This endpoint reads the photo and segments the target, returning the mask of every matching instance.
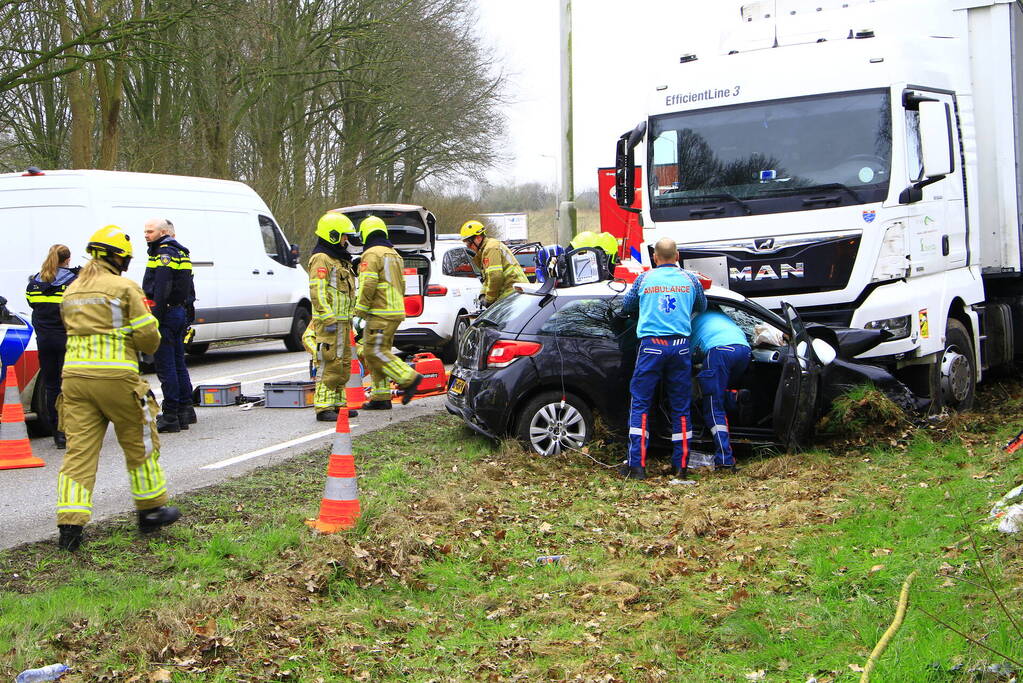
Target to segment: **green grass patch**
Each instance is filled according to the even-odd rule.
[[[998,450],[1023,420],[1018,386],[996,385],[981,396],[999,398],[974,414],[841,451],[753,457],[738,475],[699,474],[697,486],[675,486],[657,464],[647,482],[623,481],[583,456],[544,459],[473,435],[451,416],[431,416],[358,438],[355,444],[363,516],[355,529],[328,537],[311,535],[302,521],[317,514],[327,455],[303,456],[176,500],[186,517],[154,538],[138,538],[128,517],[90,526],[81,553],[67,556],[48,541],[0,553],[0,676],[10,678],[22,669],[61,660],[76,667],[78,679],[143,680],[165,668],[175,681],[488,680],[857,680],[867,656],[893,616],[902,581],[918,570],[907,619],[877,668],[872,681],[978,681],[971,669],[1003,662],[925,615],[925,610],[1016,661],[1023,660],[1023,640],[996,604],[992,586],[1018,615],[1023,571],[1021,541],[986,531],[982,521],[991,504],[1021,478],[1020,462]],[[612,443],[594,456],[610,462],[621,447]],[[561,564],[537,565],[541,555],[566,555]]]

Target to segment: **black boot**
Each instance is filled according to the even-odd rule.
[[[687,478],[687,468],[679,466],[672,466],[672,473],[675,479],[683,479],[683,480]]]
[[[197,418],[195,410],[193,406],[189,404],[189,405],[180,406],[178,410],[178,417],[179,423],[182,429],[188,429],[188,425],[195,424],[197,423]]]
[[[165,413],[158,416],[157,421],[157,431],[160,433],[176,433],[181,431],[181,427],[176,413],[169,415]]]
[[[737,468],[735,464],[731,465],[715,465],[714,468],[715,472],[721,471],[733,474],[737,472]]]
[[[53,437],[56,448],[61,450],[66,449],[67,442],[65,433],[61,431],[55,431]]]
[[[630,467],[627,463],[620,466],[618,470],[620,475],[627,479],[644,480],[646,479],[645,467],[640,466],[636,467]]]
[[[326,409],[324,410],[317,411],[316,416],[316,421],[329,422],[336,422],[339,416],[339,412],[335,409]]]
[[[367,402],[363,406],[362,410],[392,410],[392,403],[388,400],[372,400]]]
[[[83,526],[79,525],[72,525],[62,524],[58,526],[59,531],[58,548],[72,552],[79,548],[83,540]]]
[[[139,531],[144,534],[156,532],[163,527],[171,524],[180,518],[180,511],[177,507],[171,506],[162,506],[138,511],[138,523]]]
[[[420,383],[424,380],[424,375],[417,373],[411,383],[402,389],[402,397],[401,401],[402,405],[407,405],[412,399]]]

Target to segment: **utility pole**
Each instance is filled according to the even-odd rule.
[[[561,187],[561,200],[559,210],[558,235],[558,243],[566,246],[576,233],[577,223],[576,207],[574,202],[573,125],[572,94],[572,37],[571,0],[561,0],[561,98],[561,156],[562,164]]]

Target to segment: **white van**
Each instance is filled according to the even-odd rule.
[[[15,313],[30,313],[24,294],[28,277],[37,272],[51,244],[62,243],[72,250],[72,266],[86,262],[85,246],[92,233],[109,223],[120,226],[133,238],[134,257],[126,276],[141,284],[147,261],[143,224],[152,217],[172,220],[178,241],[190,250],[197,298],[194,340],[188,351],[201,354],[212,341],[261,337],[281,337],[289,350],[302,350],[301,337],[310,318],[308,278],[264,201],[246,184],[224,180],[141,173],[83,170],[57,170],[34,174],[0,174],[0,294],[8,299],[8,308]]]

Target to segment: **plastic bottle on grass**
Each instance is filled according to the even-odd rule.
[[[30,669],[22,672],[15,678],[15,683],[37,683],[56,680],[60,678],[65,674],[70,671],[70,667],[64,664],[59,663],[36,669]]]

